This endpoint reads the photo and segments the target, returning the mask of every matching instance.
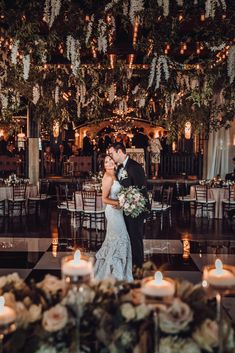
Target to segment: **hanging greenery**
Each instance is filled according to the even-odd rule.
[[[77,123],[87,121],[100,121],[108,116],[112,117],[124,102],[134,116],[148,120],[154,124],[162,124],[172,131],[183,125],[186,119],[191,121],[195,129],[206,128],[207,131],[228,125],[233,118],[235,69],[234,58],[234,38],[235,26],[233,6],[233,0],[214,1],[202,0],[175,1],[163,0],[159,1],[151,0],[102,0],[98,2],[94,0],[53,0],[23,2],[19,0],[12,2],[2,0],[0,4],[0,84],[1,92],[0,96],[1,120],[9,120],[13,114],[31,102],[35,105],[34,116],[52,125],[54,120],[71,120]]]

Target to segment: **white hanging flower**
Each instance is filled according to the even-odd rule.
[[[78,103],[77,104],[77,117],[79,118],[81,114],[81,106],[80,102]]]
[[[155,86],[155,90],[159,88],[160,86],[161,76],[162,78],[163,72],[165,77],[166,82],[168,80],[170,75],[169,74],[169,70],[167,60],[165,56],[161,55],[158,59],[157,65],[156,82]]]
[[[45,49],[42,53],[41,51],[41,61],[44,65],[47,61],[47,56],[46,51]]]
[[[145,106],[145,100],[146,102],[145,96],[142,96],[139,100],[139,108],[141,108]]]
[[[106,36],[107,26],[104,20],[100,19],[98,23],[98,30],[99,34],[98,39],[98,51],[101,52],[106,53],[107,51],[107,40]]]
[[[216,51],[220,51],[223,50],[226,45],[226,43],[224,42],[219,45],[217,46],[211,46],[210,48],[209,43],[206,43],[209,49],[214,52]]]
[[[128,1],[123,1],[123,15],[126,16],[128,15]]]
[[[36,105],[40,97],[40,88],[38,84],[36,84],[33,88],[33,103]]]
[[[59,15],[61,6],[61,0],[47,0],[45,1],[44,10],[44,20],[48,23],[49,27],[50,28],[51,28],[54,22],[56,16],[57,17]]]
[[[55,93],[54,98],[56,106],[57,105],[59,101],[59,88],[58,84],[55,88]]]
[[[106,5],[104,11],[106,12],[112,9],[114,5],[118,3],[119,2],[121,1],[119,0],[112,0],[111,2]]]
[[[80,100],[81,104],[84,104],[85,103],[86,93],[86,88],[85,83],[84,83],[80,85]]]
[[[16,40],[13,45],[12,47],[11,54],[11,59],[12,63],[16,65],[17,63],[17,56],[19,44],[19,40]]]
[[[142,0],[130,0],[130,9],[129,14],[130,20],[133,26],[135,21],[136,15],[137,17],[140,11],[144,10],[144,1]]]
[[[215,16],[216,7],[222,7],[223,10],[226,11],[227,5],[225,0],[206,0],[205,7],[205,17],[207,18],[211,17],[214,18]]]
[[[167,17],[169,14],[169,0],[157,0],[158,4],[158,6],[163,8],[163,13],[164,17]]]
[[[8,96],[2,93],[0,93],[0,97],[2,108],[2,110],[6,110],[8,107]]]
[[[87,29],[86,37],[85,41],[86,45],[87,45],[91,36],[93,26],[94,20],[94,14],[92,14],[91,19],[88,24]]]
[[[30,55],[28,54],[25,56],[23,56],[23,74],[24,80],[27,80],[29,76],[30,64]]]
[[[132,94],[135,95],[139,89],[139,85],[136,85],[134,89],[132,90]]]
[[[182,7],[184,4],[184,0],[176,0],[178,6]]]
[[[113,82],[109,88],[108,95],[109,93],[109,103],[112,104],[113,100],[114,102],[116,90],[116,86]]]
[[[80,65],[80,44],[79,40],[74,39],[70,34],[68,37],[67,35],[67,57],[69,61],[70,59],[72,66],[72,71],[75,76],[76,76]]]
[[[234,45],[230,47],[228,54],[227,63],[227,67],[228,73],[230,84],[233,83],[235,76],[235,45]]]
[[[155,75],[156,68],[157,58],[157,54],[155,51],[154,56],[154,57],[151,63],[150,70],[150,74],[149,78],[148,87],[149,88],[152,86]]]

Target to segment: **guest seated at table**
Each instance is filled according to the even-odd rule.
[[[226,180],[235,181],[235,156],[233,159],[234,168],[232,173],[230,173],[226,174],[225,179]]]

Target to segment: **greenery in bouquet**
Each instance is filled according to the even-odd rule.
[[[127,216],[132,216],[130,217],[135,218],[137,217],[142,213],[147,210],[146,206],[147,204],[147,200],[144,196],[142,192],[143,190],[139,188],[134,186],[132,186],[125,188],[123,187],[118,194],[118,198],[120,206],[123,210],[124,214]]]
[[[7,305],[13,308],[17,315],[17,330],[4,339],[4,353],[14,353],[18,352],[31,353],[69,353],[75,351],[76,323],[75,307],[79,305],[81,316],[80,334],[81,342],[81,352],[104,353],[148,353],[153,352],[153,335],[154,329],[153,308],[146,303],[141,292],[141,281],[125,282],[118,282],[111,279],[98,282],[93,281],[90,286],[83,285],[78,296],[71,291],[66,290],[65,282],[49,274],[39,283],[32,282],[28,286],[16,274],[0,277],[0,294],[4,295]],[[162,303],[159,307],[160,353],[191,353],[216,352],[218,345],[218,326],[216,319],[215,300],[208,297],[205,291],[201,285],[193,285],[186,281],[176,281],[176,291],[171,303],[166,306]],[[223,321],[225,347],[224,352],[235,353],[234,330],[229,322]],[[153,265],[148,268],[148,263],[143,270],[146,275],[152,273]]]

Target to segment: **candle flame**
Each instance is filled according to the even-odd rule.
[[[2,312],[4,308],[5,302],[5,298],[2,296],[0,296],[0,312]]]
[[[80,262],[81,258],[81,254],[80,250],[76,250],[74,254],[74,263],[77,264]]]
[[[161,284],[163,279],[163,276],[161,272],[159,271],[157,271],[154,276],[155,282],[157,284]]]
[[[216,273],[219,275],[223,273],[223,264],[221,260],[220,259],[216,259],[215,264]]]

